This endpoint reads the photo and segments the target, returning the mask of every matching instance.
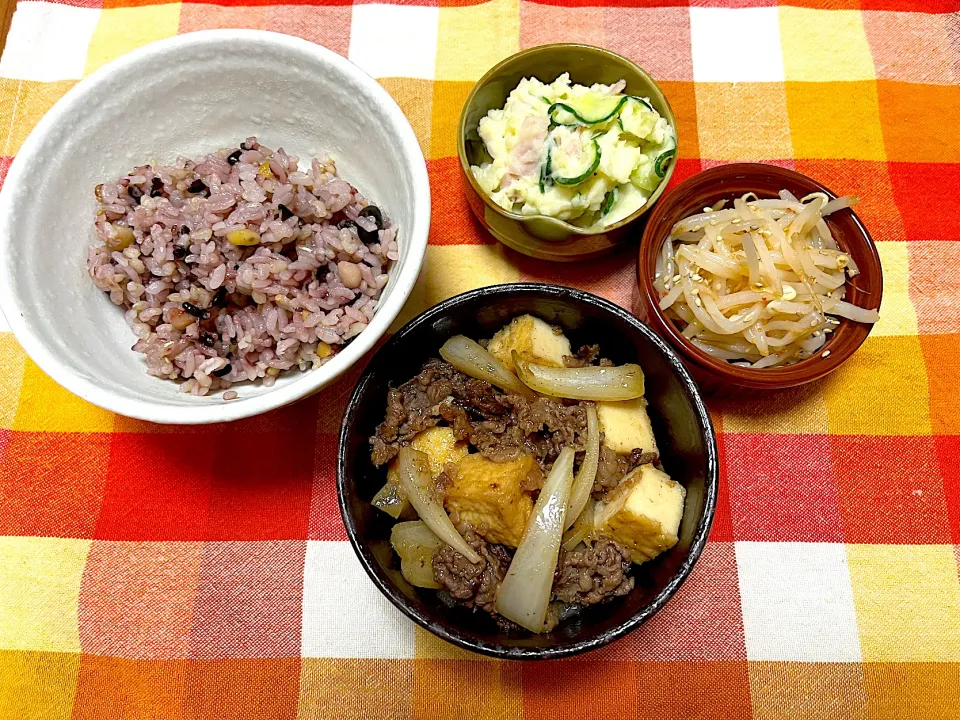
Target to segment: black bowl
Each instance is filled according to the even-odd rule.
[[[341,511],[350,541],[368,575],[385,596],[411,619],[438,636],[465,649],[496,657],[519,659],[560,658],[600,647],[641,625],[667,602],[691,571],[707,539],[715,510],[718,482],[718,463],[715,433],[699,391],[676,354],[653,331],[622,308],[599,297],[565,287],[524,283],[486,287],[450,298],[413,319],[379,349],[363,373],[348,404],[341,430],[338,464],[338,492]],[[636,588],[623,598],[587,608],[546,634],[502,630],[485,612],[445,604],[436,591],[416,589],[403,578],[388,540],[394,520],[369,504],[384,482],[385,472],[371,463],[368,439],[383,419],[388,389],[413,377],[428,358],[437,357],[440,346],[452,335],[464,334],[475,339],[489,336],[511,319],[527,312],[563,328],[574,347],[599,342],[602,354],[617,363],[636,362],[644,369],[650,414],[665,470],[688,491],[677,546],[654,560],[634,568]]]

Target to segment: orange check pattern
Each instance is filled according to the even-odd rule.
[[[575,40],[605,46],[636,60],[661,81],[679,120],[680,156],[674,182],[717,163],[754,159],[789,166],[864,200],[858,210],[879,244],[886,279],[882,319],[855,358],[823,382],[757,399],[711,403],[723,457],[722,492],[711,541],[690,579],[664,611],[629,637],[595,654],[546,664],[499,662],[463,653],[413,626],[378,595],[355,561],[337,511],[334,484],[335,432],[356,371],[319,396],[261,418],[206,428],[159,427],[114,416],[66,394],[31,363],[8,332],[0,332],[0,720],[402,718],[756,720],[956,718],[960,704],[960,280],[960,215],[953,206],[960,188],[960,1],[951,0],[669,0],[407,0],[385,4],[346,0],[20,1],[0,68],[0,177],[36,122],[79,79],[132,48],[178,33],[217,27],[263,28],[299,35],[349,57],[381,81],[406,112],[427,155],[435,204],[426,268],[400,322],[458,291],[505,281],[538,280],[571,284],[633,306],[635,249],[576,267],[545,264],[505,251],[473,223],[458,186],[455,121],[470,87],[491,64],[525,46]]]

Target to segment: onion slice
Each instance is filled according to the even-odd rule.
[[[520,380],[531,389],[549,396],[571,399],[601,401],[617,401],[635,399],[644,395],[644,377],[642,369],[637,364],[627,364],[613,367],[591,366],[576,368],[557,368],[531,363],[523,359],[514,351],[514,361]]]
[[[440,350],[441,357],[457,369],[469,376],[489,383],[504,390],[522,395],[528,399],[534,399],[534,394],[512,372],[478,343],[462,335],[457,335],[447,340]]]
[[[600,441],[600,434],[597,409],[595,405],[588,405],[586,409],[587,417],[587,432],[585,444],[585,454],[573,484],[567,509],[565,526],[569,528],[580,516],[588,502],[595,480],[599,463]]]
[[[586,505],[574,524],[564,535],[562,539],[562,548],[568,552],[573,550],[582,542],[588,544],[595,529],[594,524],[594,520],[596,501],[589,499]]]
[[[398,456],[398,472],[400,484],[420,518],[437,537],[475,564],[481,562],[481,558],[463,538],[454,526],[435,492],[431,492],[432,476],[429,470],[429,460],[427,455],[408,446],[401,449]]]
[[[564,526],[566,508],[573,480],[574,451],[572,447],[564,447],[546,480],[524,534],[498,592],[495,606],[498,613],[535,633],[543,632],[547,608],[549,604]]]

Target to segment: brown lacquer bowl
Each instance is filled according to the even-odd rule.
[[[699,391],[677,355],[649,328],[624,309],[592,294],[560,286],[522,283],[486,287],[450,298],[412,320],[378,350],[357,383],[343,420],[339,446],[337,488],[341,512],[350,541],[366,573],[377,588],[410,619],[445,640],[472,651],[503,658],[526,659],[558,658],[598,648],[635,629],[665,605],[690,573],[707,540],[716,505],[719,472],[715,434]],[[598,342],[604,355],[616,363],[637,362],[644,370],[648,406],[664,470],[687,489],[678,545],[649,562],[633,566],[636,588],[625,596],[583,609],[548,633],[537,634],[518,628],[504,630],[487,613],[452,604],[436,591],[413,587],[404,578],[388,539],[395,521],[369,503],[385,481],[385,470],[372,465],[368,438],[384,418],[388,390],[414,377],[426,360],[438,356],[439,347],[452,336],[461,333],[473,338],[488,337],[514,317],[527,312],[564,329],[574,346]]]
[[[801,198],[813,192],[822,192],[834,199],[836,194],[814,180],[794,171],[771,165],[743,163],[718,166],[702,172],[679,184],[657,204],[650,214],[641,242],[637,268],[639,291],[635,312],[669,342],[682,357],[703,390],[711,394],[726,395],[739,389],[770,390],[796,386],[819,379],[836,369],[856,351],[869,335],[873,325],[842,319],[819,354],[789,366],[761,369],[745,368],[711,357],[689,342],[659,308],[659,295],[653,285],[657,256],[665,239],[676,222],[722,199],[731,200],[751,191],[761,198],[777,198],[780,190],[786,189]],[[851,255],[862,272],[846,282],[846,300],[867,309],[878,309],[881,303],[883,280],[878,252],[866,228],[852,210],[844,209],[827,216],[825,220],[841,249]]]

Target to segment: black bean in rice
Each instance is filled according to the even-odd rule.
[[[224,149],[197,160],[181,158],[171,166],[138,166],[124,178],[97,186],[96,231],[99,243],[89,249],[87,266],[94,283],[125,310],[127,319],[138,339],[132,348],[146,356],[148,373],[163,378],[184,380],[180,389],[200,396],[243,381],[258,381],[270,386],[283,371],[306,370],[324,363],[365,328],[373,316],[391,265],[397,258],[396,227],[338,174],[333,159],[315,159],[302,171],[297,157],[263,147],[251,136],[237,147]],[[350,275],[350,286],[346,288],[339,278],[342,271]]]

